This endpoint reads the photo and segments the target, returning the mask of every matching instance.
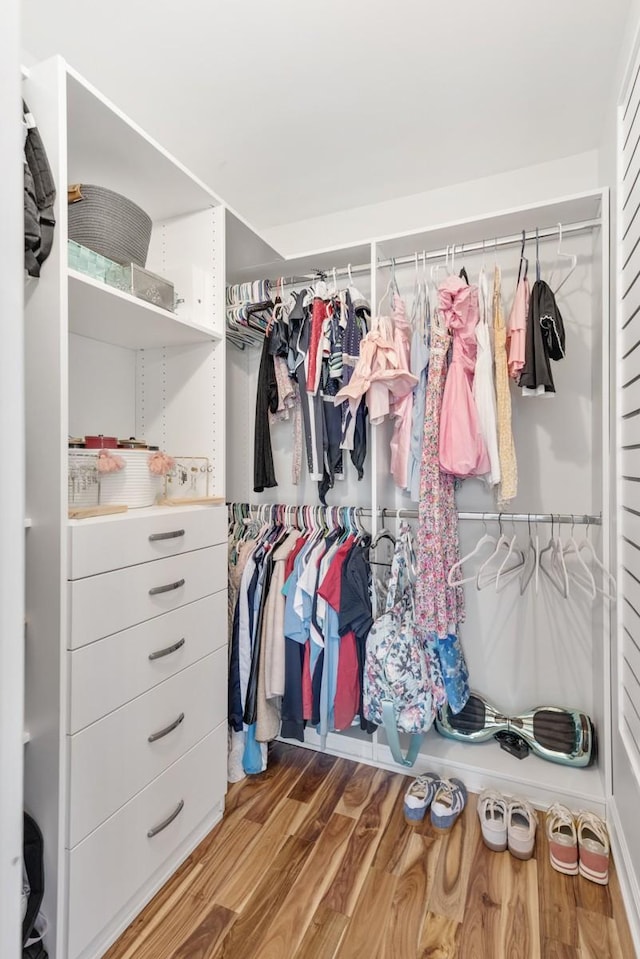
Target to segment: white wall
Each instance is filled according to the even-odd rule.
[[[499,211],[590,190],[599,187],[599,151],[593,150],[565,158],[439,189],[399,198],[392,201],[354,208],[265,230],[261,235],[283,255],[296,255],[309,251],[367,241],[370,237],[411,231],[495,213]]]
[[[20,953],[21,929],[20,896],[22,872],[22,800],[24,652],[24,503],[23,320],[22,174],[21,153],[19,42],[19,0],[3,0],[0,34],[0,144],[0,276],[2,331],[2,347],[0,351],[0,442],[4,453],[0,481],[0,681],[0,955],[5,959],[16,959]]]

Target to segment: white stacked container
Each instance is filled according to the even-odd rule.
[[[101,474],[100,483],[100,505],[125,505],[131,508],[142,508],[154,505],[163,488],[163,478],[150,472],[149,467],[149,459],[152,454],[148,449],[140,450],[128,450],[119,449],[111,451],[125,461],[125,467],[118,472]]]

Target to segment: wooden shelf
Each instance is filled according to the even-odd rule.
[[[96,340],[131,349],[153,348],[193,344],[219,340],[219,335],[213,330],[187,321],[170,312],[69,268],[69,328],[71,332]]]

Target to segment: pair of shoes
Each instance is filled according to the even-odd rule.
[[[433,773],[426,773],[413,781],[405,793],[404,806],[405,820],[412,825],[422,822],[428,809],[430,809],[431,823],[435,829],[446,831],[452,827],[466,804],[467,792],[463,783],[457,779],[442,779]]]
[[[537,816],[531,804],[526,799],[506,797],[496,791],[486,790],[479,795],[477,807],[484,842],[492,851],[501,852],[508,848],[512,855],[523,860],[530,859],[534,851]]]
[[[406,791],[404,801],[404,813],[405,819],[411,826],[423,821],[426,813],[431,805],[441,779],[436,774],[429,772],[414,779]]]
[[[564,805],[558,803],[551,806],[547,813],[547,833],[551,866],[561,873],[569,875],[580,875],[597,884],[606,885],[608,881],[610,846],[606,825],[602,819],[593,813],[581,810],[576,816]]]

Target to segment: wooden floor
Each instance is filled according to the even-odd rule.
[[[225,817],[106,955],[107,959],[428,959],[635,959],[615,871],[608,887],[599,887],[579,877],[560,876],[549,864],[544,829],[538,828],[535,858],[521,863],[507,853],[492,853],[483,845],[473,795],[461,819],[446,837],[433,831],[427,819],[419,828],[407,826],[403,817],[403,794],[409,780],[404,776],[278,743],[271,750],[268,772],[230,787]]]

